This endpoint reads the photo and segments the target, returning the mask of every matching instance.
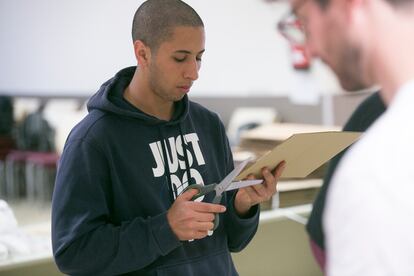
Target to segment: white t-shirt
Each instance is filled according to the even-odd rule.
[[[384,275],[414,275],[414,80],[401,87],[387,110],[363,136],[359,142],[349,150],[341,162],[329,188],[323,220],[327,244],[327,273],[332,276],[351,275],[377,276]]]

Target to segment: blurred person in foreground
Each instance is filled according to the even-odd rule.
[[[333,158],[329,163],[326,173],[324,177],[322,186],[314,202],[310,216],[306,225],[306,229],[310,237],[310,242],[312,251],[318,263],[323,271],[325,268],[326,259],[325,244],[325,236],[322,224],[322,219],[325,207],[326,199],[326,195],[334,173],[340,161],[344,155],[352,146],[349,147]],[[385,106],[378,92],[375,92],[369,96],[357,107],[343,127],[343,131],[351,131],[364,132],[385,112]]]
[[[344,89],[350,91],[363,89],[377,84],[381,87],[380,96],[387,109],[367,130],[359,142],[349,149],[341,161],[329,187],[323,220],[327,253],[327,265],[326,270],[328,275],[414,275],[414,267],[412,263],[414,256],[414,222],[411,218],[414,214],[414,202],[411,198],[414,193],[414,172],[411,167],[414,160],[414,126],[412,122],[414,115],[414,54],[412,50],[414,46],[414,0],[291,0],[294,14],[299,20],[306,35],[306,45],[312,56],[319,58],[332,68]]]
[[[322,224],[322,219],[324,212],[327,191],[331,182],[332,176],[336,169],[340,161],[344,155],[352,145],[331,159],[324,177],[322,186],[313,204],[312,210],[306,225],[306,229],[309,235],[311,248],[315,258],[322,270],[325,270],[326,257],[325,246],[325,236]],[[360,103],[343,127],[343,131],[353,131],[364,132],[382,115],[385,110],[385,105],[378,92],[373,93]],[[306,50],[307,44],[306,35],[303,28],[303,23],[297,18],[296,13],[302,3],[301,1],[295,8],[281,18],[278,24],[278,30],[292,45],[296,45]],[[307,5],[316,5],[316,8],[322,9],[319,1],[313,1]],[[350,84],[346,83],[342,85],[346,87],[353,84],[354,78],[349,78]],[[322,19],[323,14],[318,19]],[[303,53],[308,55],[308,52]]]

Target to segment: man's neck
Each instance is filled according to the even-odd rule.
[[[148,84],[139,74],[137,69],[130,83],[126,89],[124,93],[124,98],[138,109],[147,114],[155,117],[162,120],[168,121],[172,118],[174,111],[174,103],[163,100],[154,93],[150,88]]]

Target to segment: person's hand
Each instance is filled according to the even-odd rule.
[[[235,197],[234,206],[236,211],[238,215],[242,216],[248,212],[252,206],[268,200],[276,193],[276,186],[277,182],[281,175],[285,166],[285,162],[283,160],[274,170],[272,175],[268,168],[262,168],[262,174],[264,178],[264,183],[243,188],[239,189]],[[256,178],[252,175],[248,175],[247,179],[252,179]]]
[[[192,201],[191,198],[197,193],[197,189],[191,189],[186,192],[177,197],[177,198],[167,213],[167,219],[172,230],[179,240],[183,240],[202,239],[208,235],[208,231],[213,229],[214,223],[215,213],[222,213],[226,211],[226,209],[223,205]]]

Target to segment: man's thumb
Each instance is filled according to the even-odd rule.
[[[188,190],[187,191],[180,195],[177,199],[183,200],[184,201],[188,201],[192,200],[193,196],[194,196],[198,193],[198,189],[193,188]]]

